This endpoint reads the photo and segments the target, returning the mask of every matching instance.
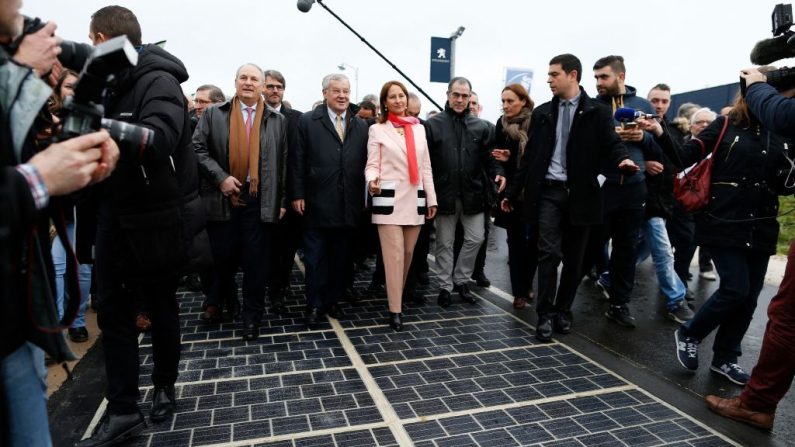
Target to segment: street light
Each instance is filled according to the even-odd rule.
[[[465,30],[465,26],[459,26],[456,31],[453,32],[450,37],[451,41],[451,46],[450,69],[450,74],[451,80],[455,75],[455,68],[456,40],[462,35]]]
[[[358,103],[358,78],[359,68],[351,65],[344,62],[341,62],[337,67],[341,70],[343,71],[347,68],[345,67],[350,68],[354,70],[355,86],[355,103]]]

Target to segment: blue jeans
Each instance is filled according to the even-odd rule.
[[[3,403],[6,407],[7,422],[9,431],[8,436],[10,447],[52,447],[48,424],[46,370],[44,362],[44,352],[30,343],[26,343],[0,361],[0,378],[6,399]]]
[[[64,276],[66,268],[66,252],[61,242],[60,238],[56,237],[53,241],[51,251],[55,271],[56,293],[56,306],[59,318],[63,318],[64,308]],[[87,309],[91,283],[91,275],[92,269],[90,264],[82,264],[78,266],[78,277],[81,294],[80,304],[78,313],[71,327],[75,328],[80,327],[85,327],[85,314]],[[75,242],[75,227],[74,222],[66,222],[66,229],[70,243],[74,248]]]
[[[660,289],[667,300],[667,308],[672,311],[684,297],[686,293],[686,288],[674,269],[674,258],[672,248],[668,238],[665,219],[658,217],[653,217],[646,220],[641,227],[640,240],[637,251],[637,257],[636,264],[640,263],[651,255],[654,263]]]
[[[710,246],[709,249],[720,277],[719,288],[698,310],[693,318],[683,325],[683,334],[701,340],[717,328],[717,332],[713,345],[713,364],[736,363],[741,353],[741,342],[749,326],[756,307],[758,298],[763,286],[769,260],[768,254],[737,248]]]

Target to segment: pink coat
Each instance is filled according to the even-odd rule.
[[[369,129],[368,156],[365,174],[367,183],[379,177],[382,190],[395,188],[394,209],[391,214],[373,214],[372,222],[376,224],[407,225],[422,225],[425,221],[424,215],[418,214],[418,189],[424,188],[426,196],[426,203],[428,207],[437,205],[430,160],[424,127],[420,124],[412,125],[414,135],[416,155],[420,177],[420,185],[410,185],[405,137],[399,134],[390,122],[372,125]]]

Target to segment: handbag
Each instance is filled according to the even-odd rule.
[[[705,207],[709,202],[710,195],[711,175],[713,165],[714,155],[724,136],[728,125],[728,117],[724,121],[723,127],[710,156],[699,161],[690,171],[676,177],[674,183],[674,197],[681,205],[684,210],[688,212],[696,211]]]

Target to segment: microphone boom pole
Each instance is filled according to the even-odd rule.
[[[372,45],[362,36],[329,8],[325,4],[323,0],[314,0],[335,18],[355,35],[364,43],[401,75],[427,99],[442,112],[443,108],[435,101],[407,75]]]

